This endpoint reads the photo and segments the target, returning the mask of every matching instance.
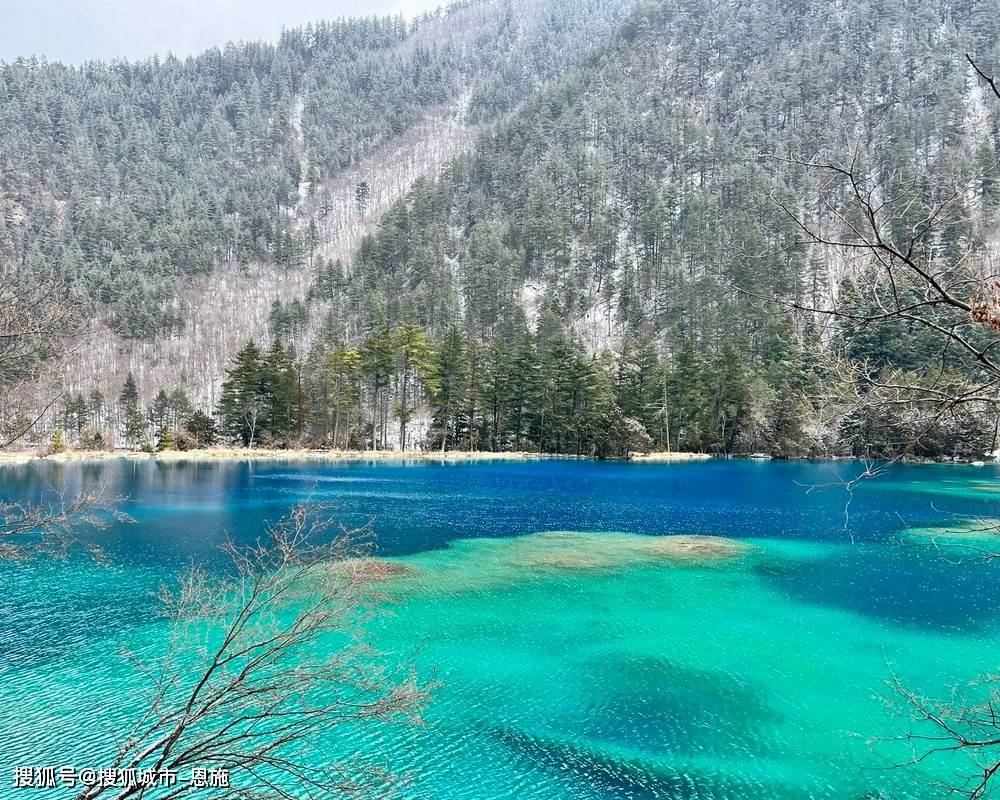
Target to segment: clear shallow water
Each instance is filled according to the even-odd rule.
[[[974,517],[997,517],[999,479],[993,468],[906,467],[858,488],[845,521],[843,489],[808,490],[855,473],[855,464],[720,462],[668,465],[636,465],[562,461],[449,464],[165,464],[130,462],[0,469],[0,495],[27,498],[96,480],[129,499],[122,505],[138,522],[100,535],[115,568],[105,570],[86,561],[0,568],[0,795],[29,798],[33,792],[11,789],[11,769],[21,764],[100,766],[141,685],[117,651],[156,643],[160,623],[150,621],[152,587],[193,558],[212,560],[225,533],[248,540],[295,502],[309,497],[329,502],[347,524],[374,520],[382,553],[412,568],[391,586],[400,602],[374,632],[379,645],[392,653],[413,653],[422,673],[440,680],[423,727],[372,731],[370,740],[337,745],[386,752],[386,764],[407,776],[406,798],[805,798],[922,797],[926,774],[880,768],[866,741],[899,732],[883,705],[889,672],[930,693],[1000,664],[996,566],[952,564],[926,535],[910,533]],[[678,564],[634,556],[635,537],[675,533],[720,535],[747,541],[749,552],[729,561]],[[924,765],[923,772],[945,780],[964,763],[942,760]],[[541,531],[589,531],[595,536],[531,536]]]

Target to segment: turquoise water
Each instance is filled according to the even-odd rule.
[[[600,464],[580,461],[338,464],[121,462],[0,468],[0,495],[29,499],[95,482],[126,498],[122,507],[137,521],[99,534],[111,568],[82,559],[0,569],[0,797],[60,797],[60,793],[11,789],[14,765],[102,766],[138,701],[142,680],[119,655],[122,648],[155,650],[163,625],[153,618],[152,588],[193,559],[222,567],[216,548],[226,534],[249,541],[294,503],[307,498],[327,501],[346,524],[374,523],[381,555],[409,568],[387,586],[398,601],[372,631],[385,652],[412,654],[421,674],[438,682],[421,727],[379,728],[338,747],[380,754],[382,763],[403,777],[401,796],[417,798],[580,798],[920,798],[937,796],[924,786],[970,773],[961,755],[935,758],[915,769],[884,769],[902,722],[885,709],[890,674],[932,695],[998,666],[997,564],[959,564],[948,555],[965,539],[927,533],[997,516],[998,471],[954,466],[901,467],[858,488],[845,517],[846,493],[836,482],[857,472],[857,464],[718,462],[668,465]],[[722,558],[668,558],[656,547],[669,534],[706,534],[736,540]]]

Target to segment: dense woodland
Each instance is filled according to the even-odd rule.
[[[846,359],[909,382],[923,378],[935,341],[901,322],[875,328],[823,315],[834,304],[863,313],[879,302],[863,288],[866,266],[804,243],[788,209],[820,229],[844,234],[846,205],[820,201],[817,175],[800,161],[859,159],[890,194],[915,185],[924,207],[963,186],[960,212],[935,244],[943,260],[989,256],[998,198],[994,171],[1000,139],[991,104],[963,59],[971,50],[988,70],[1000,62],[1000,18],[975,3],[941,0],[734,3],[667,0],[640,3],[589,55],[580,55],[586,37],[626,11],[625,4],[593,1],[588,8],[555,2],[515,35],[518,8],[476,17],[474,4],[447,14],[471,14],[464,28],[429,16],[409,27],[398,20],[326,24],[288,32],[277,46],[234,45],[190,60],[68,68],[35,60],[0,67],[0,162],[3,166],[0,247],[6,270],[25,276],[58,274],[69,295],[102,310],[129,336],[183,335],[184,312],[172,299],[178,274],[261,259],[313,270],[309,293],[275,302],[268,331],[242,349],[226,374],[218,407],[193,409],[185,374],[142,399],[132,381],[110,400],[97,388],[68,395],[56,424],[73,446],[191,447],[229,440],[243,445],[528,450],[612,457],[643,449],[889,457],[917,436],[917,456],[967,456],[995,450],[995,419],[964,407],[923,430],[906,408],[868,407],[837,364]],[[412,126],[425,110],[469,89],[469,114],[487,127],[470,152],[415,183],[347,262],[323,259],[317,219],[302,218],[299,200],[374,145]],[[977,366],[956,352],[946,360],[952,384],[975,381]]]
[[[379,319],[419,324],[436,334],[459,325],[473,343],[519,339],[527,313],[542,342],[553,337],[546,320],[563,320],[560,332],[598,359],[613,359],[617,375],[636,370],[634,352],[653,347],[665,375],[689,373],[688,383],[659,402],[660,424],[626,397],[618,398],[651,435],[673,415],[675,446],[716,452],[843,453],[882,455],[900,450],[917,422],[903,418],[873,418],[833,395],[857,396],[816,364],[871,358],[876,368],[918,380],[935,342],[928,332],[898,324],[889,332],[830,325],[822,313],[789,314],[788,307],[829,309],[834,301],[862,312],[877,302],[849,278],[866,265],[846,263],[828,250],[807,246],[788,209],[822,230],[845,232],[847,202],[820,202],[815,172],[795,161],[861,159],[890,197],[916,184],[920,199],[897,224],[903,232],[933,203],[959,189],[965,196],[937,245],[944,260],[988,258],[996,215],[997,120],[962,54],[973,50],[989,69],[995,62],[999,18],[976,5],[950,2],[686,3],[666,1],[641,5],[602,51],[481,138],[474,152],[431,180],[419,182],[362,244],[351,270],[328,264],[312,293],[329,301],[337,328],[366,330]],[[992,422],[948,415],[923,435],[916,452],[928,455],[980,452],[993,446]],[[955,381],[976,380],[978,366],[955,353],[949,365]],[[806,434],[765,434],[789,427]]]
[[[929,429],[910,409],[853,410],[835,403],[824,420],[811,398],[823,397],[823,386],[836,380],[823,360],[815,328],[801,344],[789,321],[772,323],[764,339],[763,369],[747,370],[735,341],[725,341],[708,359],[688,342],[666,360],[651,339],[627,338],[620,349],[593,355],[568,333],[557,315],[544,311],[535,332],[525,327],[481,341],[452,326],[433,340],[422,327],[405,323],[393,327],[383,319],[355,346],[337,344],[335,335],[325,336],[304,356],[276,337],[267,348],[248,341],[227,373],[220,403],[211,415],[191,405],[183,373],[175,386],[162,388],[147,409],[130,375],[117,398],[106,398],[98,391],[65,397],[51,447],[105,449],[118,439],[134,449],[190,449],[233,443],[246,447],[318,447],[352,449],[526,450],[614,459],[652,450],[695,451],[727,455],[762,451],[780,457],[847,455],[888,458],[916,437],[920,443],[914,454],[933,457],[978,455],[996,449],[996,430],[987,417],[962,408]],[[843,331],[843,347],[859,347],[853,331]],[[909,357],[919,363],[919,347]]]
[[[137,62],[89,63],[75,68],[33,57],[0,64],[0,257],[3,273],[20,281],[50,280],[125,337],[142,338],[182,333],[187,319],[177,297],[178,281],[219,267],[264,261],[287,267],[308,262],[318,245],[315,225],[304,224],[295,214],[298,202],[367,153],[415,125],[428,110],[465,92],[476,120],[494,119],[573,61],[590,38],[604,36],[629,5],[621,0],[553,1],[536,4],[513,1],[496,7],[456,4],[448,11],[406,22],[402,17],[324,22],[286,31],[276,45],[257,43],[230,44],[184,60],[168,57]]]

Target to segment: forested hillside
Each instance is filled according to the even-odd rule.
[[[612,44],[560,83],[532,98],[521,113],[481,138],[470,158],[458,159],[434,182],[422,183],[382,220],[379,233],[365,242],[357,257],[353,302],[364,316],[404,317],[431,326],[459,315],[481,336],[512,316],[525,287],[535,287],[546,304],[568,318],[587,318],[582,330],[596,344],[613,335],[672,332],[699,344],[761,331],[764,322],[744,304],[732,308],[736,288],[763,294],[823,299],[837,270],[793,244],[799,234],[770,195],[815,215],[815,175],[775,159],[847,160],[856,145],[870,162],[900,183],[919,175],[929,196],[949,191],[995,161],[995,126],[964,131],[965,118],[980,111],[963,53],[971,49],[987,59],[1000,31],[1000,21],[949,2],[728,3],[663,1],[645,4],[627,22]],[[454,254],[459,272],[453,287],[434,274],[437,253]],[[968,226],[952,231],[957,242],[974,234],[978,198],[970,198]]]
[[[323,185],[416,128],[432,113],[459,103],[461,115],[479,123],[493,119],[552,78],[613,29],[629,4],[623,0],[513,2],[454,5],[449,12],[423,16],[410,24],[401,18],[324,22],[285,32],[277,44],[231,44],[182,61],[174,58],[69,67],[32,57],[0,65],[0,252],[4,273],[25,281],[57,281],[124,338],[138,339],[183,334],[189,319],[181,296],[188,279],[225,267],[273,264],[285,270],[305,266],[322,244],[317,224],[307,225],[307,209],[322,217],[331,213],[333,202]],[[357,187],[357,201],[364,206],[369,192],[384,192],[374,171],[374,186]]]
[[[851,235],[846,199],[821,199],[818,175],[803,161],[859,161],[879,177],[887,197],[915,186],[923,207],[961,187],[961,213],[937,244],[942,260],[991,256],[994,245],[998,127],[963,53],[972,51],[987,69],[998,63],[999,16],[974,3],[940,0],[738,2],[699,0],[651,0],[627,14],[624,2],[472,4],[408,27],[398,20],[336,23],[287,32],[277,46],[235,45],[191,60],[69,68],[32,61],[5,65],[0,73],[4,265],[22,277],[52,274],[126,336],[144,340],[95,361],[124,363],[137,371],[139,404],[191,395],[204,412],[217,412],[224,435],[250,442],[531,449],[612,454],[653,446],[722,452],[887,454],[897,450],[911,423],[904,417],[873,420],[829,401],[840,378],[829,369],[837,354],[871,355],[880,369],[910,371],[919,365],[920,338],[904,325],[880,341],[789,307],[871,302],[854,288],[858,269],[829,248],[807,247],[789,211],[821,230]],[[952,416],[923,438],[924,454],[982,452],[993,445],[990,421]],[[191,413],[166,412],[124,437],[134,444],[180,428]],[[94,380],[82,369],[70,381],[77,408],[90,388],[117,393],[124,371]],[[236,331],[259,342],[244,346],[217,394]],[[221,337],[217,318],[251,320]],[[952,366],[959,382],[975,368],[959,359]],[[185,315],[183,278],[197,278]]]
[[[962,212],[939,244],[945,257],[989,256],[995,221],[996,124],[962,54],[972,51],[987,65],[994,64],[1000,19],[973,4],[946,2],[729,3],[662,0],[638,8],[610,44],[554,86],[533,96],[520,112],[480,138],[470,156],[456,159],[434,181],[420,181],[360,246],[348,278],[321,271],[311,295],[330,301],[335,330],[364,332],[381,321],[415,323],[437,336],[456,326],[470,342],[516,342],[534,332],[541,359],[561,336],[583,355],[613,350],[616,375],[645,386],[637,396],[619,396],[620,405],[663,443],[670,418],[675,447],[726,451],[762,448],[780,452],[890,452],[906,440],[906,420],[828,422],[816,400],[834,380],[820,366],[847,346],[843,329],[818,328],[822,315],[791,315],[776,299],[828,309],[848,266],[828,250],[801,246],[802,235],[786,208],[823,230],[844,231],[843,205],[821,203],[816,172],[793,161],[863,161],[882,177],[889,196],[917,182],[923,207],[969,185]],[[982,450],[985,434],[964,418],[926,438],[928,452]],[[922,360],[917,330],[902,330],[895,342],[880,342],[870,354],[906,369]],[[865,345],[850,343],[852,355],[863,357]]]

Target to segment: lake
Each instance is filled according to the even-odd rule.
[[[13,766],[105,764],[145,684],[119,653],[124,648],[154,648],[162,633],[152,589],[194,559],[221,569],[218,545],[228,536],[251,542],[268,521],[304,499],[325,501],[345,525],[373,524],[380,553],[412,568],[393,586],[393,613],[372,626],[376,644],[386,652],[411,653],[421,674],[438,682],[421,727],[393,726],[335,746],[380,753],[385,765],[404,778],[400,796],[438,799],[801,798],[932,798],[928,783],[971,773],[963,756],[937,756],[916,768],[886,769],[904,721],[886,709],[890,676],[937,696],[1000,665],[998,564],[969,559],[958,538],[929,536],[926,529],[959,527],[976,518],[996,518],[1000,471],[993,467],[902,465],[848,493],[842,483],[863,468],[857,463],[718,461],[670,464],[597,463],[577,460],[365,463],[119,461],[0,467],[0,496],[26,500],[100,483],[135,520],[98,534],[110,566],[77,555],[66,561],[0,566],[0,797],[70,797],[70,793],[13,789]],[[747,552],[733,559],[677,562],[633,557],[647,536],[706,534],[745,541]]]

